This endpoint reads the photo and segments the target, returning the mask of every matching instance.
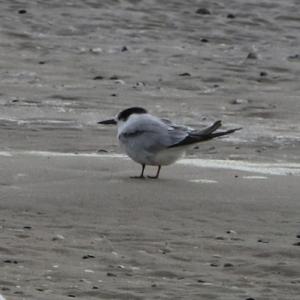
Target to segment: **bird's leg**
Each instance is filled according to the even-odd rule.
[[[131,176],[131,178],[135,178],[144,179],[145,178],[144,175],[145,164],[142,164],[142,171],[140,175],[141,176]]]
[[[154,176],[148,176],[148,178],[155,179],[157,179],[159,176],[160,171],[161,167],[161,165],[159,165],[157,171],[156,175]]]

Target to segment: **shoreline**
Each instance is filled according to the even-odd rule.
[[[192,157],[185,157],[179,160],[174,164],[188,165],[194,167],[213,169],[219,169],[243,171],[253,173],[272,175],[291,175],[300,176],[300,163],[288,162],[289,161],[273,162],[259,162],[229,159],[204,159]],[[0,151],[0,156],[6,157],[27,156],[54,157],[67,157],[88,158],[111,159],[117,158],[119,159],[132,160],[127,155],[114,153],[102,153],[92,152],[88,153],[62,152],[40,151],[35,151],[31,150],[27,151],[15,151]],[[133,165],[138,163],[132,161]]]

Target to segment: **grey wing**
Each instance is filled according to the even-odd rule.
[[[182,125],[179,125],[174,123],[168,119],[167,119],[164,118],[160,120],[171,128],[174,129],[182,130],[180,131],[186,132],[190,132],[194,131],[194,129],[190,127]]]
[[[147,123],[143,122],[137,122],[133,124],[131,128],[127,128],[126,132],[121,133],[119,136],[120,140],[124,143],[130,143],[131,145],[143,150],[151,152],[156,152],[170,147],[175,144],[178,144],[188,136],[187,129],[181,129],[170,126],[158,119],[152,119],[147,121]]]

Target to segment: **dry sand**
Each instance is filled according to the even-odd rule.
[[[299,194],[300,122],[299,118],[300,34],[299,2],[279,0],[251,1],[124,1],[71,0],[67,1],[11,1],[0,2],[0,238],[0,294],[7,299],[139,299],[300,300],[300,209]],[[191,151],[186,160],[162,170],[160,180],[135,181],[128,177],[141,171],[139,166],[119,155],[112,128],[97,126],[97,121],[115,114],[121,109],[135,105],[144,106],[154,113],[197,128],[222,118],[225,129],[240,125],[244,129],[229,137],[209,143]],[[207,8],[211,14],[196,14],[197,8]]]

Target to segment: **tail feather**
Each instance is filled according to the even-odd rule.
[[[241,128],[237,128],[225,131],[215,132],[221,125],[221,121],[217,121],[211,126],[204,130],[199,132],[191,133],[184,139],[178,143],[172,145],[167,148],[172,148],[187,145],[198,143],[210,140],[214,138],[223,136],[234,133],[234,132],[243,129]]]
[[[204,135],[208,135],[212,133],[222,126],[221,120],[216,121],[212,126],[211,126],[207,128],[200,132],[199,133],[199,134]]]
[[[222,136],[227,135],[233,133],[242,129],[243,128],[234,128],[236,129],[227,130],[229,131],[215,132],[213,133],[208,136],[210,139],[213,138]]]

